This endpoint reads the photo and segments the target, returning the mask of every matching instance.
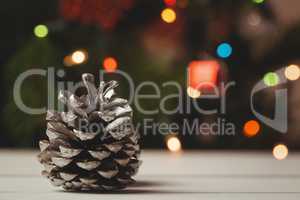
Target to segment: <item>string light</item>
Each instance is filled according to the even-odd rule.
[[[228,58],[232,53],[232,46],[228,43],[222,43],[218,45],[217,50],[217,55],[222,58]]]
[[[118,66],[117,60],[115,58],[111,57],[106,57],[103,62],[103,66],[106,72],[115,72]]]
[[[86,60],[87,56],[86,57],[86,52],[85,52],[81,50],[76,50],[78,51],[73,52],[71,56],[72,62],[75,64],[80,64],[84,62]]]
[[[176,0],[164,0],[164,2],[166,5],[167,6],[175,6],[176,4]]]
[[[248,137],[253,137],[257,135],[259,133],[260,127],[259,123],[255,120],[249,120],[251,121],[247,121],[244,126],[244,135]]]
[[[166,22],[167,23],[171,23],[175,22],[176,18],[176,14],[174,10],[170,8],[168,8],[164,9],[161,13],[161,16],[162,20]]]
[[[277,74],[273,72],[270,72],[268,73],[264,76],[263,80],[265,84],[265,85],[270,86],[274,86],[278,84],[279,82],[279,78]]]
[[[282,144],[280,144],[276,145],[273,149],[273,155],[277,160],[281,160],[285,159],[288,155],[288,149],[286,145]]]
[[[287,79],[292,81],[297,80],[300,76],[300,70],[298,65],[288,65],[290,66],[286,67],[285,72],[284,71],[285,76]]]
[[[189,97],[194,98],[199,98],[201,96],[201,92],[198,90],[191,87],[188,87],[187,89],[187,93]]]
[[[182,147],[181,148],[181,143],[179,139],[175,136],[172,136],[168,138],[166,144],[167,144],[167,148],[172,152],[180,152]]]
[[[43,38],[47,36],[48,34],[48,29],[46,25],[45,25],[39,24],[41,25],[37,25],[34,29],[34,32],[35,36],[39,38]]]

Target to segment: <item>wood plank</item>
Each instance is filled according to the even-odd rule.
[[[95,193],[74,193],[64,192],[57,188],[52,187],[47,180],[39,175],[41,168],[36,159],[37,152],[27,151],[2,151],[0,153],[0,200],[25,199],[31,200],[38,199],[93,199],[97,198],[106,199],[174,199],[244,199],[300,199],[300,154],[290,154],[286,160],[280,161],[274,159],[270,153],[246,152],[202,151],[184,152],[186,153],[176,155],[161,151],[146,151],[141,155],[144,162],[137,177],[137,183],[126,190],[109,194]]]

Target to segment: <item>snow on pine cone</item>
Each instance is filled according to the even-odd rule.
[[[39,161],[45,167],[41,174],[49,179],[54,186],[61,186],[67,190],[112,190],[125,188],[129,184],[133,182],[132,176],[137,173],[141,161],[139,161],[140,148],[138,143],[139,137],[132,126],[132,109],[128,104],[127,100],[114,97],[114,88],[118,86],[117,82],[111,81],[107,83],[101,82],[98,90],[95,86],[94,76],[90,74],[83,74],[82,79],[87,92],[79,97],[67,91],[60,92],[58,99],[67,106],[66,112],[48,111],[46,119],[47,123],[46,134],[50,140],[41,140],[39,144],[41,151],[38,157]]]

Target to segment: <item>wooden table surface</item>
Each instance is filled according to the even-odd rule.
[[[109,193],[77,193],[65,192],[49,184],[47,180],[40,176],[41,167],[36,158],[37,152],[29,151],[0,150],[0,200],[79,200],[112,199],[110,200],[125,199],[153,200],[176,199],[184,200],[193,199],[212,199],[216,200],[221,199],[236,199],[240,200],[255,199],[279,199],[283,200],[290,199],[300,200],[300,153],[290,153],[287,159],[280,161],[274,159],[270,152],[239,152],[217,151],[198,151],[186,152],[176,155],[161,151],[144,151],[141,157],[143,161],[139,174],[136,177],[137,183],[125,190],[119,192]]]

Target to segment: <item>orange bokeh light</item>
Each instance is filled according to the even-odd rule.
[[[108,72],[113,72],[117,69],[118,65],[117,60],[115,58],[111,57],[106,57],[103,62],[103,66],[107,73]]]
[[[249,120],[251,121],[246,122],[244,126],[244,135],[248,137],[253,137],[258,134],[258,133],[260,129],[260,125],[257,121],[253,120]]]
[[[164,3],[168,6],[175,6],[176,4],[176,0],[164,0]]]

